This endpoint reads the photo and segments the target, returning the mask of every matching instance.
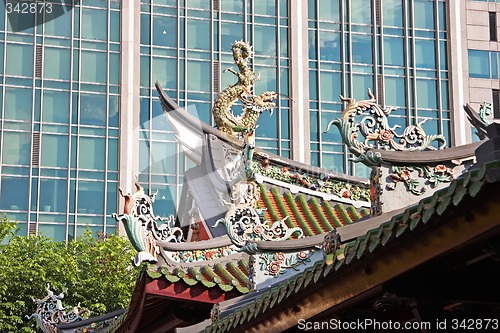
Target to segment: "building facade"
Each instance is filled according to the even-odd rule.
[[[163,216],[173,214],[182,189],[182,171],[191,167],[176,143],[174,132],[164,116],[153,85],[156,80],[177,103],[206,123],[212,124],[210,110],[217,93],[236,80],[233,74],[223,71],[234,64],[230,48],[235,39],[248,41],[254,48],[253,69],[261,76],[255,87],[257,94],[271,89],[280,93],[275,113],[260,116],[256,145],[271,152],[306,163],[367,178],[368,169],[353,163],[334,128],[325,133],[328,122],[340,116],[342,105],[339,95],[366,100],[369,87],[381,105],[395,107],[389,118],[392,125],[405,126],[422,122],[426,133],[444,133],[449,147],[470,142],[473,136],[461,106],[467,102],[491,102],[498,91],[497,41],[482,40],[488,36],[482,32],[497,11],[494,1],[382,0],[304,0],[300,1],[206,0],[74,0],[52,5],[52,11],[38,8],[38,14],[21,13],[23,2],[0,3],[0,71],[1,78],[0,209],[20,224],[22,233],[39,232],[60,241],[69,240],[90,226],[91,230],[111,232],[117,227],[110,214],[119,210],[118,184],[129,193],[136,178],[147,190],[158,190],[154,212]]]

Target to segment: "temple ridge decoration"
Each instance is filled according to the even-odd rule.
[[[81,308],[80,305],[74,307],[68,306],[64,307],[62,304],[62,300],[64,297],[64,291],[56,296],[50,288],[48,284],[46,290],[48,295],[41,299],[33,299],[37,304],[36,312],[27,318],[34,317],[37,321],[38,325],[44,333],[57,333],[58,331],[56,325],[71,323],[87,319],[90,315],[90,311],[85,308]]]
[[[225,217],[218,220],[213,227],[215,228],[220,223],[224,224],[227,234],[233,243],[244,251],[250,253],[254,253],[256,248],[247,243],[250,241],[280,241],[289,239],[297,232],[299,238],[304,237],[302,229],[297,227],[293,228],[289,228],[284,221],[289,217],[287,216],[281,220],[279,220],[271,223],[263,220],[260,213],[259,215],[259,210],[247,204],[242,204],[231,207],[227,212]]]
[[[154,215],[153,210],[153,205],[157,191],[152,196],[146,195],[141,185],[135,182],[136,191],[133,195],[129,193],[124,195],[120,187],[119,192],[125,199],[125,203],[124,214],[111,214],[118,222],[122,221],[129,239],[134,247],[138,252],[133,260],[134,265],[138,266],[143,262],[149,262],[154,263],[158,261],[157,257],[160,252],[158,242],[181,242],[183,238],[183,232],[181,228],[175,226],[175,220],[173,216],[165,218]]]
[[[358,101],[352,98],[346,98],[340,96],[341,100],[348,103],[340,118],[332,120],[328,125],[325,132],[329,131],[332,125],[335,125],[339,130],[344,143],[348,146],[349,150],[357,156],[365,154],[371,149],[377,147],[385,150],[406,151],[423,150],[436,149],[431,145],[436,141],[441,142],[439,149],[443,148],[446,144],[446,140],[444,136],[440,134],[432,135],[427,135],[422,127],[426,119],[414,125],[407,126],[400,135],[395,130],[401,126],[397,125],[390,127],[388,121],[388,117],[394,108],[390,107],[382,108],[377,102],[370,89],[368,89],[368,93],[369,99]],[[369,113],[358,122],[354,119],[364,113]],[[360,133],[365,138],[364,141],[357,140]],[[375,145],[369,142],[374,141]]]
[[[274,101],[278,95],[274,92],[270,91],[265,92],[260,95],[254,95],[253,91],[255,81],[259,80],[248,63],[253,55],[252,47],[247,43],[243,41],[236,41],[232,46],[233,59],[238,69],[238,73],[231,68],[225,69],[224,72],[228,71],[236,75],[238,79],[236,83],[225,88],[219,95],[215,101],[212,110],[212,114],[219,130],[224,133],[241,138],[241,135],[237,136],[236,133],[248,132],[251,133],[255,130],[257,121],[260,114],[266,110],[273,110],[275,106]],[[236,118],[231,111],[231,108],[239,99],[245,106],[242,114]]]

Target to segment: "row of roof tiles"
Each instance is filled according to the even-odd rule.
[[[265,209],[265,219],[269,221],[277,221],[289,216],[285,221],[289,228],[300,227],[303,231],[305,236],[312,236],[328,232],[335,228],[344,226],[353,223],[370,214],[369,210],[365,208],[357,210],[352,206],[346,207],[340,203],[332,206],[326,201],[320,202],[315,198],[307,199],[302,193],[295,196],[290,192],[286,191],[281,194],[278,189],[274,187],[268,191],[262,183],[260,186],[261,194],[260,199],[258,204],[261,209]]]

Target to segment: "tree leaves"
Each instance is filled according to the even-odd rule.
[[[36,324],[34,319],[29,320],[24,316],[33,314],[37,308],[32,298],[40,299],[46,296],[46,287],[49,282],[52,290],[57,294],[67,288],[63,304],[72,306],[78,303],[92,311],[91,316],[96,316],[126,307],[129,302],[139,271],[131,265],[130,258],[135,252],[127,238],[114,235],[99,235],[94,238],[89,228],[83,236],[68,243],[59,243],[42,235],[28,237],[16,235],[16,223],[12,223],[4,216],[0,221],[0,332],[36,332]]]

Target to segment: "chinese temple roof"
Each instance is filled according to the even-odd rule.
[[[201,122],[180,107],[156,84],[162,106],[177,135],[180,146],[195,165],[185,172],[181,202],[175,215],[165,218],[154,215],[153,208],[156,194],[147,194],[139,183],[134,193],[125,194],[125,210],[112,216],[123,225],[137,253],[134,265],[146,263],[139,279],[129,307],[109,332],[153,332],[196,331],[217,332],[255,330],[282,331],[295,327],[299,318],[324,320],[332,314],[383,294],[389,283],[429,262],[472,246],[477,238],[492,240],[491,234],[500,234],[498,195],[500,187],[500,125],[481,125],[488,140],[464,146],[443,149],[447,142],[443,135],[426,135],[420,123],[409,126],[399,133],[387,121],[392,108],[381,108],[368,90],[369,100],[361,101],[340,97],[346,104],[342,116],[328,124],[338,127],[344,142],[357,161],[369,166],[372,171],[368,180],[337,173],[279,157],[255,147],[256,120],[260,114],[273,108],[276,93],[270,91],[255,96],[253,84],[257,78],[246,61],[251,51],[239,53],[240,48],[248,48],[247,43],[237,42],[232,46],[238,71],[229,71],[237,76],[237,83],[223,90],[214,104],[213,113],[217,129]],[[244,104],[242,116],[234,116],[230,110],[238,99]]]

